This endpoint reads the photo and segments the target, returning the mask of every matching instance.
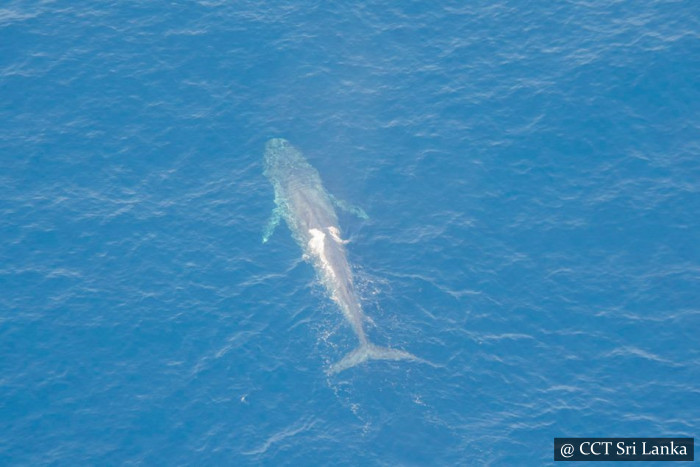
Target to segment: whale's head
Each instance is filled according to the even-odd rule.
[[[272,179],[288,176],[296,170],[308,167],[308,163],[302,154],[286,140],[282,138],[275,138],[268,141],[265,146],[264,163],[264,171],[265,175]]]

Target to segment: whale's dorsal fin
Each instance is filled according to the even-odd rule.
[[[351,204],[337,198],[333,195],[329,193],[329,197],[333,204],[340,209],[349,213],[353,214],[362,219],[367,220],[370,218],[365,211],[361,208],[357,206]]]

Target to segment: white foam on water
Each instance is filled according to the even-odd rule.
[[[317,229],[313,228],[308,231],[312,237],[308,243],[310,251],[318,258],[325,272],[335,278],[335,272],[329,263],[325,253],[325,233]]]
[[[331,236],[337,243],[342,244],[346,244],[350,241],[341,239],[340,234],[339,228],[334,226],[330,226],[329,225],[328,230],[331,235]]]

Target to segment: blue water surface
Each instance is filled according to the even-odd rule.
[[[0,10],[0,465],[537,465],[551,463],[554,436],[700,436],[700,4],[691,0],[608,1],[336,2],[304,1],[76,2],[8,0]],[[271,137],[284,137],[305,153],[333,194],[368,211],[369,221],[339,212],[373,341],[409,351],[433,363],[373,362],[330,377],[325,370],[356,346],[355,337],[284,226],[264,245],[260,236],[274,203],[272,188],[262,174],[263,145]]]

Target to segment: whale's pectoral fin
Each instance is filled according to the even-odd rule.
[[[365,211],[361,208],[353,205],[337,198],[331,194],[330,198],[333,204],[340,209],[349,213],[353,214],[362,219],[367,220],[370,218]]]
[[[266,243],[274,232],[276,227],[280,223],[281,215],[279,205],[273,209],[273,210],[271,215],[265,227],[263,232],[262,243]]]

